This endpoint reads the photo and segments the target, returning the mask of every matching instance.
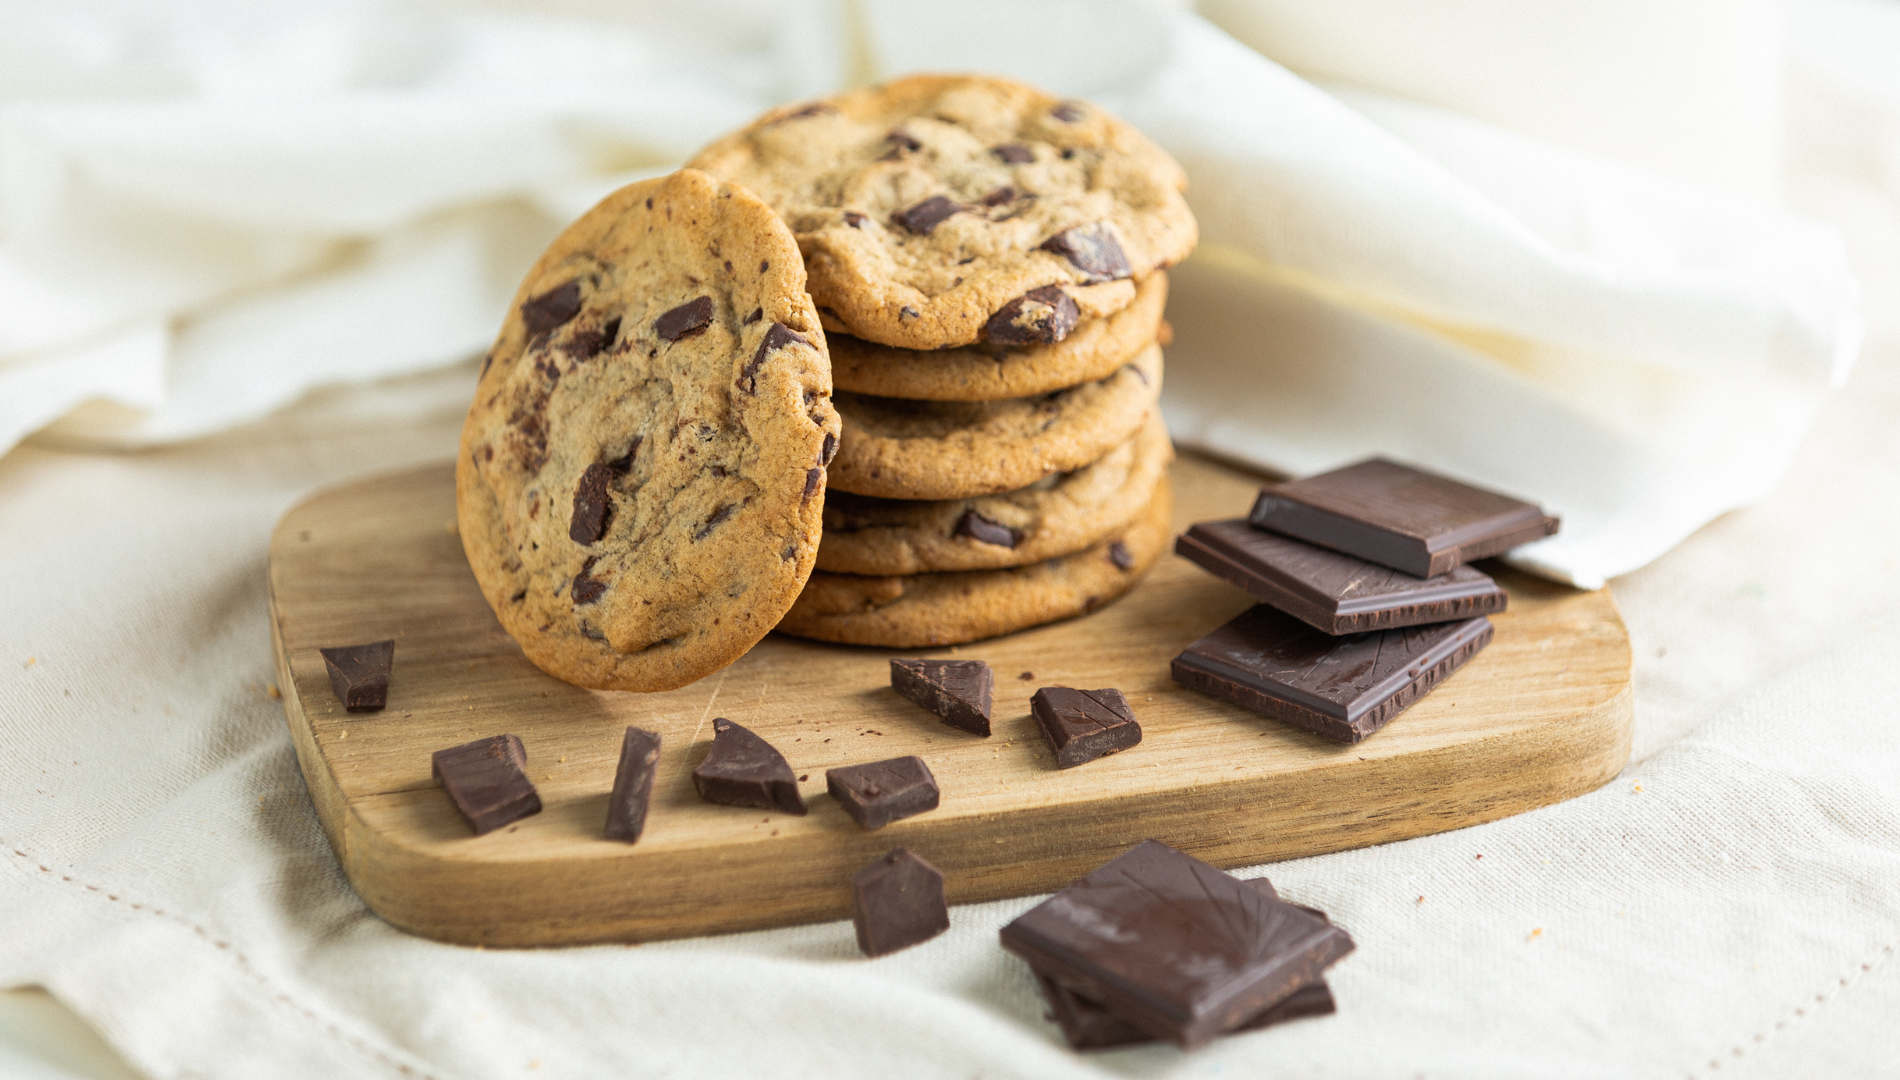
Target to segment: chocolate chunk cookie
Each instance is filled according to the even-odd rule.
[[[895,499],[957,499],[1014,491],[1054,473],[1079,469],[1133,436],[1160,392],[1162,372],[1162,350],[1152,345],[1107,378],[1038,397],[982,402],[917,401],[840,393],[836,403],[845,423],[841,446],[829,474],[835,490]]]
[[[1061,341],[1086,316],[1108,315],[1133,300],[1132,281],[1184,259],[1196,242],[1195,222],[1181,195],[1186,176],[1168,155],[1131,127],[1087,103],[1057,99],[1022,84],[994,77],[919,75],[777,110],[703,150],[690,165],[745,185],[774,207],[791,227],[806,258],[810,290],[830,328],[885,345],[922,350],[984,342],[1011,347]]]
[[[1134,438],[1075,472],[1054,474],[1028,487],[999,495],[944,501],[889,500],[835,492],[828,498],[817,568],[822,571],[868,575],[893,575],[1020,566],[1079,551],[1124,528],[1149,504],[1174,454],[1160,414],[1151,411]]]
[[[1162,317],[1167,291],[1166,274],[1156,272],[1137,284],[1135,302],[1106,318],[1084,319],[1063,341],[1019,348],[984,345],[929,351],[899,349],[863,341],[840,332],[829,336],[834,384],[841,391],[900,398],[953,401],[986,401],[1037,395],[1106,377],[1152,342],[1167,343]]]
[[[826,641],[897,648],[914,648],[970,642],[1088,613],[1125,593],[1168,547],[1173,497],[1165,479],[1141,516],[1118,535],[1075,554],[1019,568],[880,577],[815,572],[777,629],[790,634]]]
[[[529,271],[487,360],[462,435],[457,471],[458,516],[465,553],[488,603],[534,663],[555,676],[592,688],[655,691],[682,686],[733,661],[769,631],[796,598],[813,565],[820,530],[826,463],[839,442],[823,331],[804,287],[804,270],[792,237],[769,207],[739,187],[687,170],[620,189],[564,231]]]

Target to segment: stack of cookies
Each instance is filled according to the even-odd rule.
[[[1165,476],[1172,450],[1155,405],[1161,383],[1167,267],[1187,256],[1197,237],[1179,166],[1141,134],[1095,107],[989,77],[918,76],[775,112],[704,150],[689,165],[756,193],[788,226],[804,258],[809,292],[827,336],[842,435],[823,477],[828,490],[816,569],[778,629],[821,640],[899,647],[953,645],[1085,613],[1125,592],[1167,547],[1171,499]]]

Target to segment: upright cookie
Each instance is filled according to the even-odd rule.
[[[485,598],[530,659],[549,674],[592,688],[655,691],[680,687],[731,662],[767,633],[795,600],[815,561],[828,459],[839,441],[824,340],[793,238],[769,207],[738,186],[688,170],[619,189],[563,232],[528,272],[482,373],[462,436],[457,468],[458,517],[464,549]]]
[[[1072,555],[1012,569],[875,577],[814,572],[797,602],[776,628],[785,633],[825,641],[896,648],[917,648],[975,641],[1085,614],[1115,599],[1132,587],[1169,545],[1172,492],[1165,480],[1142,515],[1117,536]]]
[[[1092,545],[1128,524],[1149,504],[1174,454],[1160,413],[1151,411],[1136,437],[1076,472],[1054,474],[1017,491],[968,499],[933,501],[889,500],[835,492],[828,497],[817,568],[822,571],[868,575],[892,575],[1019,566],[1069,554]]]
[[[1105,318],[1082,320],[1067,337],[1056,343],[1014,347],[979,345],[928,351],[900,349],[868,342],[840,333],[829,335],[834,384],[839,391],[898,398],[950,401],[987,401],[1038,395],[1107,377],[1152,342],[1167,345],[1168,332],[1162,320],[1167,294],[1167,274],[1158,272],[1137,283],[1134,302]]]
[[[1195,222],[1181,195],[1186,176],[1171,158],[1135,129],[1089,104],[1058,99],[1016,82],[988,76],[918,75],[775,111],[704,149],[690,165],[744,184],[776,209],[794,231],[807,263],[810,290],[831,328],[886,345],[922,350],[979,342],[1014,345],[1060,341],[1083,314],[1105,315],[1130,303],[1133,280],[1185,259],[1197,239]]]
[[[836,403],[845,423],[839,451],[829,470],[830,484],[837,490],[892,499],[957,499],[1014,491],[1054,473],[1078,470],[1134,436],[1159,395],[1162,378],[1162,350],[1152,345],[1107,378],[1038,397],[982,402],[917,401],[840,393]]]

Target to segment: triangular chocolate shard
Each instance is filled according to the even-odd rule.
[[[946,724],[982,736],[990,735],[994,675],[986,662],[892,658],[891,663],[891,685],[897,692],[939,716]]]
[[[715,718],[714,739],[710,752],[693,773],[694,784],[701,798],[709,802],[779,811],[800,815],[807,814],[807,809],[799,793],[793,772],[781,754],[767,742],[747,729],[724,718]]]

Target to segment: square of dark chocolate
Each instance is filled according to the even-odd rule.
[[[394,639],[358,645],[320,648],[333,691],[349,712],[378,711],[385,707],[393,660]]]
[[[949,923],[942,875],[935,867],[906,848],[900,846],[858,871],[852,879],[852,914],[858,945],[867,956],[880,956],[917,944],[948,930]]]
[[[519,737],[505,733],[434,752],[432,756],[432,776],[478,836],[539,812],[543,808],[538,794],[525,772],[525,751]]]
[[[1142,739],[1141,729],[1124,695],[1118,689],[1080,690],[1063,687],[1044,687],[1032,695],[1031,708],[1033,716],[1054,753],[1059,768],[1070,768],[1137,745]]]
[[[1532,504],[1388,460],[1375,458],[1305,479],[1263,488],[1248,518],[1256,526],[1400,570],[1420,578],[1433,578],[1474,559],[1495,555],[1558,531],[1559,521]]]
[[[948,725],[982,736],[990,735],[994,680],[992,671],[986,662],[892,658],[890,662],[891,685],[898,693],[934,713]]]
[[[607,819],[604,831],[606,838],[632,843],[638,840],[644,828],[661,747],[661,736],[657,733],[629,726],[625,731],[614,783],[610,794]]]
[[[1038,971],[1146,1033],[1191,1049],[1237,1028],[1321,977],[1322,971],[1353,949],[1351,938],[1340,929],[1222,871],[1154,840],[1146,841],[1051,897],[1002,929],[1002,945],[1028,960]]]
[[[897,820],[935,809],[939,805],[940,793],[934,777],[922,759],[914,755],[826,770],[828,791],[861,827],[872,831]]]
[[[1504,611],[1508,595],[1487,574],[1463,565],[1436,577],[1424,578],[1251,526],[1246,518],[1198,523],[1176,539],[1175,552],[1268,604],[1332,635],[1469,618]]]
[[[1171,663],[1171,674],[1176,682],[1329,739],[1354,744],[1373,734],[1455,671],[1492,640],[1493,627],[1486,617],[1332,637],[1263,603],[1250,609],[1190,646]]]

